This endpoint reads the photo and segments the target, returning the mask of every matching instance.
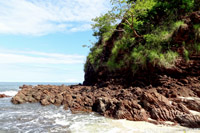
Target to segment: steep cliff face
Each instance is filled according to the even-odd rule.
[[[128,86],[145,86],[150,84],[156,86],[161,84],[160,80],[159,80],[161,76],[165,75],[169,76],[173,78],[181,79],[188,76],[196,76],[200,75],[200,54],[199,50],[200,38],[200,34],[198,25],[200,24],[200,11],[195,11],[197,12],[193,12],[186,16],[181,18],[182,24],[174,30],[172,34],[170,34],[169,38],[170,50],[174,52],[179,53],[173,65],[169,67],[154,65],[151,61],[146,60],[146,67],[138,66],[137,70],[133,70],[132,66],[130,64],[134,62],[126,62],[122,57],[122,56],[138,46],[136,45],[128,47],[128,49],[119,51],[117,57],[117,61],[115,62],[120,62],[120,60],[124,60],[125,65],[119,69],[111,70],[106,64],[112,55],[112,51],[115,46],[116,41],[123,37],[124,33],[119,31],[119,29],[123,29],[123,24],[119,24],[116,31],[113,34],[108,41],[107,40],[103,46],[103,49],[101,53],[98,57],[99,61],[98,67],[94,64],[92,64],[88,59],[86,63],[85,74],[85,78],[84,85],[92,85],[97,84],[101,85],[114,84],[118,84]],[[139,38],[135,38],[136,44],[141,42],[145,43],[144,37]],[[167,51],[163,51],[164,54]]]
[[[85,79],[84,84],[87,85],[93,85],[97,83],[102,81],[103,78],[108,78],[111,73],[108,69],[104,64],[103,66],[103,62],[107,62],[111,54],[112,48],[114,47],[114,43],[119,37],[123,36],[123,33],[121,32],[116,31],[119,30],[123,29],[123,24],[119,24],[116,29],[116,30],[112,35],[109,40],[105,42],[105,45],[103,45],[103,50],[100,56],[99,55],[100,65],[102,62],[102,65],[99,66],[98,69],[95,69],[93,63],[92,65],[88,59],[86,63],[87,64],[85,70]],[[98,45],[102,45],[100,41]],[[107,81],[107,79],[104,79],[104,81]]]

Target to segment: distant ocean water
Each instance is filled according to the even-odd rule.
[[[166,133],[172,133],[170,132],[177,133],[190,132],[199,133],[200,130],[194,129],[194,130],[178,126],[174,127],[170,127],[155,125],[145,122],[133,122],[125,120],[114,120],[103,117],[98,115],[94,113],[89,113],[91,114],[85,113],[73,114],[68,110],[64,110],[62,106],[58,107],[52,105],[50,106],[42,106],[38,103],[31,104],[29,103],[19,105],[15,105],[10,102],[11,98],[2,98],[0,101],[0,133],[157,133],[161,132]],[[17,83],[11,82],[0,82],[0,94],[5,94],[10,96],[14,96],[18,91],[20,86],[24,84],[31,85],[45,84],[45,85],[49,84],[54,85],[63,85],[61,84],[70,85],[74,83],[31,83],[15,82]]]

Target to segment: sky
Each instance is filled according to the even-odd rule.
[[[77,82],[81,83],[84,79],[84,73],[83,69],[86,58],[90,50],[81,46],[83,45],[90,45],[91,41],[95,41],[95,39],[92,35],[91,24],[92,23],[91,19],[109,10],[109,0],[0,0],[0,82]]]

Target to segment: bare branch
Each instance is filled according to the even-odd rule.
[[[123,29],[119,29],[121,30],[115,29],[115,31],[123,32],[127,32]]]
[[[131,27],[131,23],[126,19],[125,20]]]

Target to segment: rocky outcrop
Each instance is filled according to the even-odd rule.
[[[200,77],[188,77],[184,79],[179,80],[171,78],[165,75],[166,76],[160,77],[164,85],[157,87],[147,86],[143,88],[139,87],[128,87],[126,88],[120,85],[112,85],[110,84],[106,86],[84,86],[80,85],[66,86],[65,85],[59,86],[46,85],[30,86],[23,85],[17,95],[12,98],[12,102],[15,104],[19,104],[27,102],[33,103],[35,102],[39,102],[44,106],[52,104],[57,106],[64,105],[65,110],[70,109],[74,113],[82,111],[86,112],[90,112],[94,111],[106,117],[118,119],[124,119],[136,121],[146,121],[159,124],[162,123],[163,125],[165,121],[170,121],[174,123],[178,123],[184,126],[195,128],[200,127],[200,112],[199,106],[200,104],[200,99],[198,93],[200,89]],[[193,114],[194,110],[198,113]]]
[[[0,98],[2,98],[11,97],[4,94],[0,94]]]
[[[172,34],[169,43],[171,47],[170,49],[179,53],[180,57],[177,61],[174,67],[170,68],[163,68],[159,66],[154,66],[150,63],[147,62],[146,69],[138,68],[137,72],[132,73],[132,66],[129,67],[128,63],[126,68],[122,68],[119,70],[112,71],[105,65],[111,56],[111,52],[114,46],[114,42],[123,35],[121,32],[118,35],[116,31],[109,40],[104,43],[103,48],[103,53],[99,59],[100,65],[98,65],[98,69],[94,69],[94,67],[88,61],[85,70],[85,78],[84,85],[107,84],[107,82],[114,84],[118,84],[126,86],[141,86],[152,85],[157,86],[161,84],[158,81],[160,75],[165,75],[178,78],[183,78],[187,76],[200,75],[200,54],[196,52],[190,55],[190,61],[186,61],[184,55],[185,46],[192,45],[196,43],[196,42],[200,42],[200,36],[197,38],[196,33],[194,26],[195,24],[199,24],[200,20],[200,11],[190,13],[189,15],[182,17],[183,24],[176,30]],[[129,50],[120,52],[118,56],[125,54],[130,51],[135,47],[130,47]],[[141,38],[135,38],[139,43],[145,41]],[[122,23],[116,28],[123,29]],[[118,60],[122,60],[120,57]],[[138,45],[134,44],[136,46]]]
[[[124,119],[136,121],[146,121],[148,118],[148,116],[145,110],[139,105],[137,100],[125,100],[109,99],[105,97],[101,98],[98,98],[94,103],[92,107],[93,111],[97,112],[105,116],[118,119]]]
[[[200,23],[200,11],[196,11],[198,12],[192,12],[190,15],[183,18],[184,22],[184,24],[179,27],[173,34],[172,39],[172,43],[175,44],[179,44],[180,47],[184,41],[185,44],[194,44],[195,39],[194,38],[195,34],[193,25],[198,24]]]

